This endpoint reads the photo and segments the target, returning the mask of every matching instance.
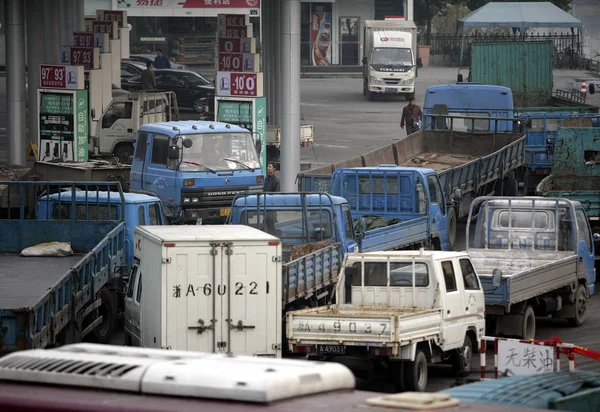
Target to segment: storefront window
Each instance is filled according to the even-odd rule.
[[[217,17],[129,17],[128,20],[132,26],[130,45],[130,54],[154,54],[156,49],[161,49],[166,56],[173,62],[188,65],[214,65],[217,24]],[[259,39],[260,29],[259,18],[250,18],[253,25],[253,36]]]

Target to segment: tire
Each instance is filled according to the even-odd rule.
[[[406,361],[396,361],[394,365],[393,374],[392,378],[393,378],[394,391],[398,393],[403,392],[407,389],[405,383],[405,376],[404,372],[406,365]]]
[[[503,195],[511,197],[519,195],[518,194],[518,183],[517,179],[513,178],[505,178],[503,184]]]
[[[456,351],[457,352],[453,355],[453,359],[452,365],[456,373],[467,373],[471,371],[472,366],[473,354],[474,354],[473,349],[472,341],[468,335],[466,335],[464,340],[463,347]]]
[[[102,301],[100,308],[98,310],[99,314],[103,316],[103,320],[90,334],[97,343],[108,344],[112,336],[114,330],[117,317],[117,311],[115,299],[113,293],[104,287],[99,293],[98,296]]]
[[[205,110],[203,98],[199,98],[194,101],[193,108],[195,112],[201,114],[202,112],[203,114]]]
[[[369,91],[367,88],[366,93],[367,100],[372,101],[374,100],[374,93]]]
[[[367,94],[367,87],[366,83],[363,83],[363,96],[366,96]]]
[[[453,250],[455,243],[456,239],[457,225],[457,221],[455,209],[451,206],[448,210],[447,220],[448,234],[448,249]]]
[[[527,340],[531,339],[535,339],[536,325],[535,313],[532,307],[528,305],[525,309],[522,322],[521,329],[521,334],[520,338]]]
[[[115,148],[113,155],[115,157],[117,157],[122,164],[131,164],[134,153],[134,148],[133,144],[121,144]]]
[[[426,390],[428,373],[427,366],[427,360],[425,354],[420,349],[416,349],[415,360],[412,362],[405,362],[404,371],[404,389],[411,391],[422,392]]]
[[[574,317],[569,319],[569,323],[571,326],[578,327],[584,324],[587,308],[587,300],[588,302],[586,287],[580,283],[577,288],[575,301],[574,308]]]

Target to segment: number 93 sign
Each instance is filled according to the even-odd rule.
[[[236,96],[259,97],[263,97],[263,73],[251,73],[229,72],[217,72],[217,96]]]

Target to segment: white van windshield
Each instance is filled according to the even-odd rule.
[[[410,49],[402,48],[374,48],[372,54],[372,64],[395,65],[412,66],[412,53]]]

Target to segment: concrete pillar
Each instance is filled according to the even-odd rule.
[[[271,33],[270,35],[271,28],[270,17],[271,9],[269,4],[271,0],[264,0],[261,4],[261,39],[260,43],[261,49],[262,70],[264,74],[264,91],[267,102],[267,121],[269,125],[272,120],[272,112],[273,106],[270,98],[271,94],[271,81],[270,58],[270,47]]]
[[[42,4],[37,0],[27,0],[26,4],[27,56],[27,73],[28,79],[27,104],[27,136],[29,141],[33,140],[37,142],[37,135],[39,128],[39,118],[37,110],[37,90],[40,86],[40,66],[43,62],[43,44],[40,40],[44,32],[44,25]]]
[[[73,11],[73,31],[81,31],[79,32],[85,31],[84,4],[84,0],[71,0]]]
[[[46,0],[42,2],[44,23],[43,26],[43,34],[44,63],[49,64],[56,64],[60,61],[59,50],[60,43],[59,39],[58,6],[58,0]]]
[[[273,104],[275,108],[273,123],[281,126],[280,106],[281,98],[280,94],[281,92],[281,61],[282,57],[281,48],[281,38],[282,34],[281,27],[281,1],[274,1],[273,25],[274,31],[272,39],[273,41],[272,45],[274,52],[272,61],[273,79],[273,86],[274,90],[273,97],[274,101]],[[300,14],[297,15],[297,20],[300,21]]]
[[[64,0],[65,7],[60,12],[64,14],[65,22],[65,41],[67,45],[72,45],[72,39],[73,27],[74,15],[73,4],[72,0]]]
[[[300,171],[300,147],[299,143],[300,135],[300,17],[301,5],[300,0],[281,0],[281,35],[280,54],[281,62],[280,66],[281,76],[281,98],[280,102],[281,112],[281,175],[280,180],[282,192],[297,192],[296,176]]]
[[[6,51],[6,78],[7,120],[8,149],[7,153],[8,163],[22,166],[26,164],[26,125],[25,58],[25,22],[24,3],[20,0],[5,0],[6,35],[5,39]]]
[[[64,45],[70,44],[72,43],[67,41],[67,17],[65,9],[68,5],[68,0],[56,0],[56,4],[57,8],[56,10],[58,18],[59,46]]]

